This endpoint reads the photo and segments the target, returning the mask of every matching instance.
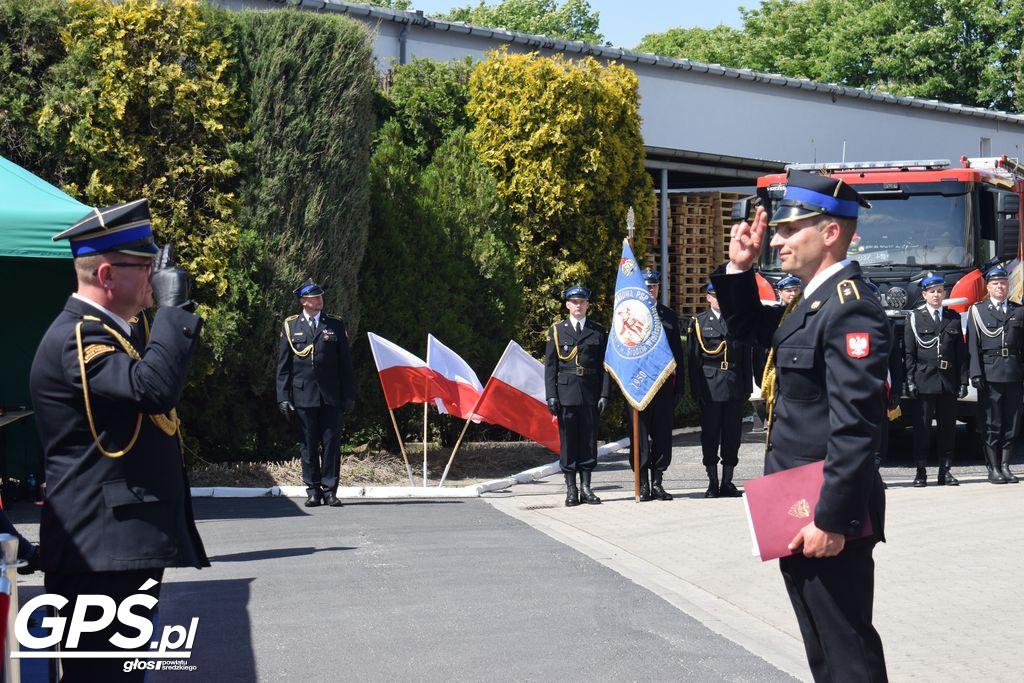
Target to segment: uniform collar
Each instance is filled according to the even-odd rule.
[[[851,261],[847,258],[828,267],[814,276],[808,284],[804,287],[803,294],[803,299],[810,299],[814,291],[823,283],[835,274],[844,268],[850,265]]]
[[[578,321],[585,329],[587,318],[585,317],[577,321],[574,317],[570,316],[568,320],[571,326],[575,329]]]
[[[924,311],[928,314],[929,317],[934,317],[935,310],[936,312],[937,310],[941,318],[943,314],[943,308],[941,305],[937,307],[933,307],[929,304],[925,303]]]
[[[110,311],[96,302],[81,295],[76,292],[70,296],[97,309],[117,324],[126,335],[131,335],[131,327],[129,323],[116,314]]]

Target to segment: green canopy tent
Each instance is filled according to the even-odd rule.
[[[0,288],[4,293],[4,330],[0,337],[0,405],[9,408],[29,405],[29,370],[39,341],[76,285],[67,242],[53,242],[51,238],[82,218],[91,209],[6,158],[0,157]],[[30,471],[39,472],[40,450],[35,430],[27,419],[6,430],[6,450],[9,476],[21,479]]]

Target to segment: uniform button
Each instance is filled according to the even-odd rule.
[[[193,330],[191,328],[187,327],[183,327],[183,334],[188,338],[192,338],[193,334]]]
[[[854,520],[850,521],[850,526],[854,528],[858,528],[862,525],[861,524],[860,520]]]
[[[794,355],[792,359],[793,362],[796,362],[798,360],[798,356]]]

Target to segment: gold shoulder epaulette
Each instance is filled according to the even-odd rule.
[[[286,323],[288,321],[296,320],[299,317],[298,314],[297,314],[285,318]]]
[[[837,285],[837,292],[839,296],[840,304],[845,303],[848,298],[852,298],[856,300],[860,299],[859,289],[853,280],[842,280]]]
[[[341,321],[342,320],[341,316],[340,316],[333,314],[328,313],[323,315],[327,316],[326,317]]]
[[[97,322],[101,322],[101,319],[97,317],[90,315],[83,315],[82,320],[86,321]]]

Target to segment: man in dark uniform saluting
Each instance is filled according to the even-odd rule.
[[[1010,460],[1022,413],[1022,381],[1024,374],[1024,307],[1008,299],[1008,273],[1004,268],[996,266],[985,274],[989,297],[973,304],[969,310],[967,342],[971,383],[978,391],[979,422],[983,427],[985,456],[988,468],[988,481],[994,484],[1017,483],[1018,479],[1009,468]]]
[[[43,452],[47,487],[40,528],[40,562],[47,592],[69,599],[59,616],[70,620],[80,596],[100,594],[118,603],[139,592],[158,598],[164,567],[203,567],[210,566],[194,521],[176,411],[203,322],[194,312],[184,271],[170,266],[171,254],[166,248],[156,260],[147,200],[95,210],[54,239],[69,239],[78,287],[41,341],[31,368],[30,389]],[[64,682],[142,680],[146,670],[124,673],[123,666],[135,651],[149,649],[149,638],[125,650],[126,659],[62,659]],[[90,652],[119,650],[109,640],[120,628],[116,620],[102,631],[82,633],[75,650]],[[158,308],[151,328],[134,331],[129,321],[155,302]],[[155,610],[136,604],[132,613],[150,618]]]
[[[765,461],[766,474],[824,459],[824,481],[812,519],[789,544],[795,555],[780,559],[780,567],[802,634],[810,667],[815,680],[883,681],[887,678],[881,639],[872,625],[874,574],[873,547],[883,537],[884,493],[874,458],[879,448],[880,425],[885,418],[884,389],[892,333],[881,303],[867,291],[859,265],[845,259],[855,231],[859,206],[869,207],[856,191],[838,179],[792,170],[789,174],[785,195],[770,223],[776,227],[769,246],[779,250],[782,268],[800,278],[805,285],[803,296],[786,308],[760,305],[752,267],[760,255],[769,217],[761,206],[750,225],[743,221],[732,228],[728,263],[711,275],[731,336],[769,347],[769,431]],[[866,514],[870,516],[873,534],[847,542],[847,536],[860,537]]]
[[[921,280],[921,289],[925,302],[909,315],[904,329],[904,351],[907,395],[919,399],[914,418],[914,455],[917,469],[913,485],[919,487],[927,486],[926,465],[929,448],[929,438],[933,416],[936,422],[936,448],[938,459],[938,485],[958,486],[959,482],[951,472],[955,440],[956,400],[967,395],[968,364],[960,317],[958,313],[942,306],[945,295],[945,282],[942,276],[929,273]]]
[[[342,415],[351,412],[355,404],[354,376],[347,332],[342,319],[323,312],[323,288],[309,279],[292,292],[299,298],[303,312],[284,319],[280,336],[277,367],[277,398],[282,414],[297,413],[303,429],[301,456],[302,475],[307,491],[306,508],[324,504],[334,507],[342,506],[336,495],[339,480]]]
[[[657,310],[676,364],[676,372],[666,380],[645,409],[639,415],[640,501],[672,500],[673,496],[664,489],[663,476],[672,462],[672,425],[674,410],[685,388],[683,379],[684,353],[682,348],[680,323],[677,314],[670,308],[660,303],[658,297],[660,289],[658,272],[648,268],[643,273],[645,283],[652,298],[656,302]],[[630,457],[631,468],[633,463]]]
[[[598,418],[606,411],[611,384],[603,365],[608,334],[598,325],[587,318],[591,291],[580,285],[574,285],[563,292],[570,317],[549,328],[545,357],[545,389],[549,411],[558,418],[560,442],[560,464],[567,486],[566,506],[571,507],[581,503],[600,504],[600,499],[591,491],[591,474],[597,463]],[[580,487],[575,486],[578,471]]]
[[[750,395],[752,387],[752,356],[750,347],[729,338],[727,323],[722,317],[714,285],[708,283],[705,288],[709,309],[694,318],[688,334],[689,348],[689,375],[692,395],[700,410],[701,441],[703,462],[710,482],[704,497],[709,498],[742,496],[732,481],[738,460],[744,404]],[[722,478],[718,477],[718,462],[722,463]]]

